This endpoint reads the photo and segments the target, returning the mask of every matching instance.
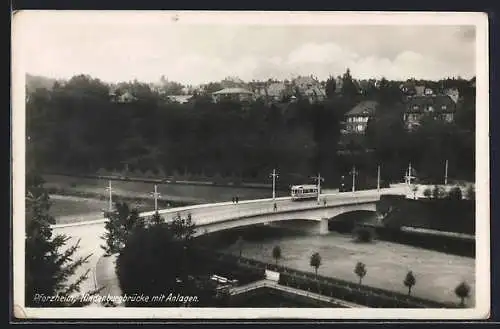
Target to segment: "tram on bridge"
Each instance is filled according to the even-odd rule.
[[[295,185],[291,187],[291,199],[295,201],[300,200],[314,199],[318,197],[318,187],[315,185]]]

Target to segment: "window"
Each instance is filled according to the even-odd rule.
[[[446,108],[446,105],[442,105],[441,108],[442,110],[446,110],[447,106]]]
[[[415,110],[419,109],[418,105],[414,105],[413,108]]]
[[[364,130],[364,126],[362,125],[357,125],[357,130],[358,132],[362,132]]]

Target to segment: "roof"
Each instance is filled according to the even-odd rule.
[[[226,88],[224,89],[223,89],[213,93],[214,95],[223,94],[252,94],[254,93],[250,91],[243,88]]]
[[[363,101],[359,103],[352,109],[345,114],[347,116],[371,115],[373,115],[379,105],[379,103],[375,101]]]
[[[307,185],[294,185],[291,187],[292,189],[295,188],[301,188],[308,189],[317,188],[317,186],[315,185],[309,184],[305,184]]]
[[[168,96],[168,98],[173,101],[181,103],[181,104],[184,103],[188,102],[193,96],[194,95],[172,95]]]

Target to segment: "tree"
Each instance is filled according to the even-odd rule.
[[[164,223],[134,230],[130,235],[126,244],[119,254],[117,260],[117,273],[119,284],[123,293],[131,297],[135,294],[149,296],[150,300],[146,302],[127,301],[127,306],[161,306],[166,307],[183,306],[182,302],[174,302],[166,300],[151,300],[152,296],[160,296],[164,293],[167,297],[171,293],[176,297],[178,293],[183,296],[198,296],[199,300],[195,306],[215,306],[215,288],[210,281],[211,262],[198,246],[195,240],[189,239],[194,227],[187,218],[175,218],[176,224]]]
[[[470,296],[470,287],[467,283],[467,282],[464,281],[459,284],[456,287],[454,291],[458,298],[460,298],[461,302],[460,301],[460,306],[463,307],[465,306],[465,298],[469,298]]]
[[[432,197],[435,199],[440,199],[443,195],[443,190],[440,186],[436,185],[435,185],[432,191]]]
[[[408,289],[408,296],[409,294],[410,296],[412,287],[416,284],[416,279],[412,271],[408,271],[408,273],[407,273],[403,283]]]
[[[90,303],[85,303],[77,296],[80,291],[80,285],[87,279],[90,268],[72,282],[68,282],[75,274],[78,268],[87,263],[91,255],[83,257],[75,257],[79,247],[79,241],[68,248],[67,244],[70,237],[60,234],[53,236],[51,225],[55,223],[55,219],[50,214],[50,198],[45,188],[43,179],[35,173],[28,173],[26,177],[26,216],[25,283],[25,302],[27,307],[55,307],[82,306]],[[36,296],[57,297],[57,301],[47,301],[41,300]],[[93,291],[91,295],[97,292]]]
[[[276,262],[276,265],[278,265],[278,261],[282,256],[282,252],[280,246],[275,246],[272,251],[272,255]]]
[[[467,188],[466,193],[466,198],[469,200],[475,200],[475,190],[473,185],[469,185]]]
[[[334,77],[332,76],[330,76],[326,82],[325,89],[325,91],[327,98],[331,99],[334,98],[336,89],[336,81]]]
[[[355,240],[357,242],[367,243],[372,241],[374,233],[369,227],[356,226],[353,231]]]
[[[314,268],[317,277],[318,269],[321,265],[321,261],[322,261],[320,254],[317,252],[316,252],[312,254],[310,258],[310,266]]]
[[[448,193],[448,198],[452,200],[462,200],[462,192],[460,188],[461,187],[456,186],[451,189],[450,190]]]
[[[415,199],[417,199],[416,194],[419,188],[418,185],[413,185],[412,190],[414,198]]]
[[[356,266],[355,267],[354,272],[359,278],[359,284],[362,284],[362,280],[366,274],[367,272],[365,264],[361,262],[357,262]]]
[[[150,223],[153,225],[158,225],[164,223],[164,218],[160,215],[158,211],[156,211],[150,219]]]
[[[342,78],[342,84],[341,91],[343,96],[349,99],[354,98],[357,94],[358,96],[358,89],[354,82],[350,73],[350,69],[348,67]]]
[[[426,188],[423,192],[423,194],[426,198],[430,198],[432,195],[432,190],[430,188]]]
[[[116,202],[115,205],[114,211],[107,213],[106,216],[107,220],[105,226],[106,232],[101,238],[105,240],[106,244],[101,246],[107,256],[114,254],[119,253],[124,246],[132,230],[143,228],[145,225],[143,220],[139,215],[139,211],[135,208],[131,210],[126,202]]]

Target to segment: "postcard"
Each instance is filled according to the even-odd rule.
[[[408,12],[39,11],[25,10],[13,13],[12,27],[13,267],[12,303],[16,319],[44,319],[273,320],[392,319],[467,320],[488,318],[490,310],[490,277],[488,17],[485,13]]]

